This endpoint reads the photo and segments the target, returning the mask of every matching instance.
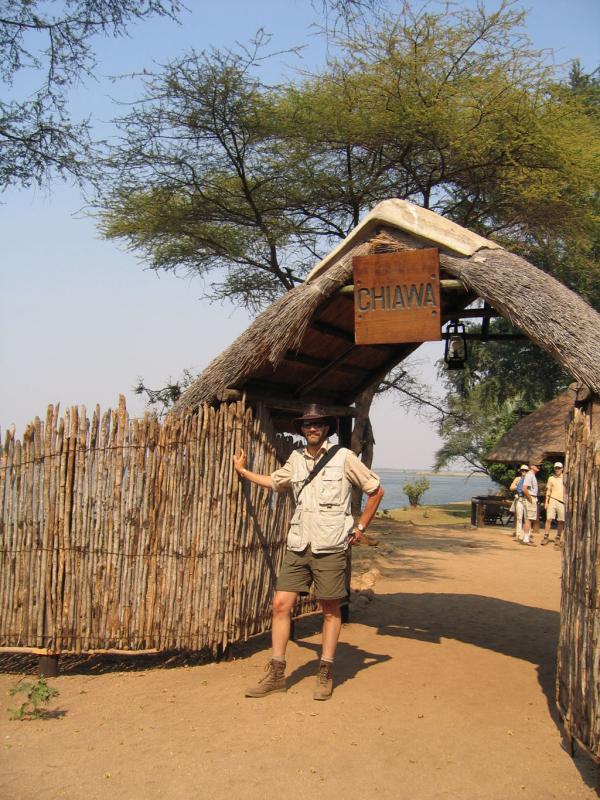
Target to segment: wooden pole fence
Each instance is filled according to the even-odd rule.
[[[117,410],[101,413],[97,406],[89,418],[85,408],[71,408],[61,417],[57,407],[49,406],[44,422],[37,417],[27,428],[20,442],[11,429],[3,435],[0,469],[0,650],[43,654],[210,649],[215,655],[231,644],[266,630],[270,625],[270,605],[274,578],[282,558],[292,499],[240,483],[232,466],[232,455],[242,444],[254,470],[272,472],[287,458],[293,446],[292,438],[275,434],[268,412],[260,404],[254,411],[241,400],[159,421],[153,414],[130,420],[122,397]],[[315,607],[312,599],[299,606],[299,614]]]

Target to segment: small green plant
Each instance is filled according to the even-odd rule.
[[[430,483],[426,478],[422,478],[413,483],[408,483],[403,485],[403,491],[408,496],[409,502],[411,507],[417,507],[423,494],[430,488]]]
[[[10,689],[10,695],[24,694],[27,698],[17,709],[8,709],[11,713],[11,719],[16,720],[41,718],[43,712],[40,706],[46,706],[51,700],[59,695],[58,689],[48,686],[43,675],[35,683],[21,680],[15,686]]]

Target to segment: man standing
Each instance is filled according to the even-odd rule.
[[[365,466],[350,449],[336,447],[334,451],[327,439],[330,432],[335,432],[338,421],[315,403],[306,408],[302,416],[294,421],[296,429],[306,438],[306,448],[293,451],[284,466],[267,476],[246,469],[246,456],[243,450],[234,459],[234,466],[239,476],[265,488],[271,488],[278,492],[293,490],[296,506],[287,537],[287,549],[277,582],[272,609],[272,656],[266,668],[266,675],[246,692],[247,697],[261,697],[286,690],[285,667],[285,654],[290,635],[291,613],[299,594],[307,594],[312,583],[323,612],[322,651],[314,696],[317,701],[331,698],[333,686],[333,666],[335,651],[341,627],[341,603],[349,594],[350,546],[358,543],[376,511],[383,496],[379,478]],[[351,514],[352,486],[357,486],[369,496],[356,526]]]
[[[513,538],[520,542],[523,536],[523,530],[524,510],[522,486],[524,481],[524,478],[529,469],[528,465],[523,464],[519,469],[518,473],[513,480],[508,491],[514,492],[514,497],[512,506],[514,510],[515,530],[513,533]]]
[[[531,532],[532,526],[532,522],[536,520],[538,511],[537,505],[538,495],[538,487],[537,474],[539,471],[539,464],[530,462],[530,467],[524,479],[523,486],[524,519],[522,544],[530,546],[535,546]]]
[[[552,520],[556,519],[557,531],[555,542],[555,547],[559,548],[564,527],[565,514],[564,499],[563,466],[561,462],[554,463],[554,474],[549,477],[547,482],[545,499],[546,519],[544,536],[541,544],[544,545],[548,544],[550,540],[550,531]]]

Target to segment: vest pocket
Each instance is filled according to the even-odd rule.
[[[319,506],[331,506],[335,505],[339,506],[342,500],[342,484],[343,472],[341,467],[325,467],[320,478],[320,482],[318,500]]]
[[[291,520],[287,538],[287,548],[293,550],[298,550],[302,549],[301,520],[302,514],[300,509],[296,508]]]
[[[312,540],[311,544],[313,551],[326,550],[340,550],[345,549],[347,542],[348,535],[352,529],[353,520],[351,516],[339,513],[334,514],[316,515],[314,529],[312,533]]]

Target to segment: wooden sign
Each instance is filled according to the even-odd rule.
[[[408,343],[441,340],[441,319],[439,273],[439,255],[437,249],[429,248],[366,256],[353,257],[355,320],[355,344]]]

